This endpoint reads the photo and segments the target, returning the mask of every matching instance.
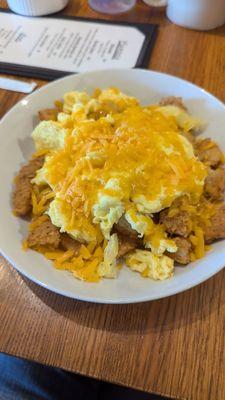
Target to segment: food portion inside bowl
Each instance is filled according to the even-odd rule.
[[[13,213],[19,217],[30,216],[29,233],[23,244],[25,249],[34,249],[53,261],[56,268],[70,270],[76,278],[95,283],[102,278],[117,278],[124,258],[127,267],[140,273],[143,277],[161,280],[171,277],[174,272],[174,262],[184,265],[204,256],[211,241],[225,237],[225,204],[223,198],[225,183],[224,157],[218,146],[210,139],[197,139],[195,135],[202,122],[191,116],[180,98],[170,97],[162,99],[159,104],[141,106],[136,98],[127,95],[114,87],[103,90],[96,89],[92,96],[84,92],[70,92],[65,94],[63,101],[56,101],[54,108],[41,110],[39,114],[40,122],[32,134],[36,151],[29,163],[21,168],[15,180],[13,199]]]

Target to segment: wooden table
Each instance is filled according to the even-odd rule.
[[[225,400],[225,269],[207,282],[189,291],[166,299],[149,303],[132,305],[98,305],[70,300],[54,294],[32,283],[18,274],[4,259],[0,257],[0,351],[59,367],[82,374],[144,390],[182,399],[205,400]],[[195,32],[176,27],[167,21],[162,10],[152,10],[139,1],[136,8],[127,14],[115,19],[133,22],[155,22],[160,24],[159,33],[149,66],[152,69],[170,73],[192,81],[210,91],[225,102],[224,80],[225,76],[225,27],[206,33]],[[88,8],[86,1],[75,0],[64,10],[64,14],[98,18],[99,16]],[[1,116],[21,98],[21,94],[3,91],[0,91]],[[0,6],[5,6],[5,1],[0,1]],[[46,83],[38,80],[39,85]]]

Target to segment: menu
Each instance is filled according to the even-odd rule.
[[[1,10],[0,15],[0,72],[21,74],[52,79],[70,73],[109,68],[130,68],[143,66],[150,51],[155,36],[156,26],[143,24],[110,23],[106,21],[87,20],[79,18],[42,17],[30,18],[17,15]]]

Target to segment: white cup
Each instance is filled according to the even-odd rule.
[[[221,26],[225,23],[225,0],[142,0],[147,4],[153,6],[160,6],[167,5],[167,17],[173,22],[178,25],[193,29],[202,30],[209,30]]]
[[[16,13],[26,16],[38,16],[50,14],[57,12],[64,8],[67,5],[69,0],[7,0],[8,5],[10,9]]]

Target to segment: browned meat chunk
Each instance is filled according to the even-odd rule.
[[[200,161],[201,161],[214,168],[218,166],[222,161],[223,157],[223,155],[217,144],[215,143],[210,139],[206,139],[196,142],[195,147],[195,152]]]
[[[19,179],[17,180],[15,189],[13,193],[13,211],[16,215],[20,216],[24,216],[27,214],[31,211],[31,184],[29,180],[30,179],[24,178],[23,179]]]
[[[221,239],[225,238],[225,203],[221,203],[216,206],[215,213],[211,218],[211,225],[205,228],[204,229],[205,243],[210,243],[217,239]]]
[[[178,235],[183,237],[187,237],[190,233],[192,229],[192,223],[190,215],[185,211],[177,211],[176,215],[170,216],[169,215],[169,209],[165,210],[163,210],[160,214],[160,221],[164,226],[167,232],[174,235]]]
[[[167,97],[162,98],[159,104],[159,105],[163,106],[172,105],[176,106],[186,111],[187,111],[187,109],[183,102],[183,99],[181,97],[169,96]]]
[[[40,110],[38,113],[40,121],[46,120],[50,120],[55,121],[57,120],[57,116],[58,112],[57,109],[42,109],[44,110]]]
[[[48,220],[43,222],[29,233],[27,241],[29,247],[33,247],[34,248],[40,246],[52,247],[56,249],[59,245],[60,241],[60,233],[57,227],[53,225],[50,220]]]
[[[74,250],[76,256],[79,255],[79,251],[81,246],[81,243],[80,243],[74,239],[69,236],[68,234],[64,233],[65,234],[61,234],[60,243],[62,247],[66,250]]]
[[[29,163],[21,168],[16,178],[16,180],[19,178],[23,178],[25,177],[30,179],[30,180],[34,178],[35,175],[37,170],[41,168],[44,162],[44,156],[38,156],[40,157],[32,158],[29,162]]]
[[[181,237],[177,237],[173,239],[175,242],[177,246],[177,251],[174,253],[168,253],[167,255],[171,258],[175,260],[177,262],[184,265],[190,263],[191,260],[190,255],[192,246],[190,242],[186,239]]]
[[[208,175],[205,180],[204,190],[206,197],[207,197],[213,200],[219,200],[223,198],[223,196],[225,189],[225,169],[221,167],[214,169],[216,170],[209,168],[208,173]]]
[[[31,181],[34,177],[38,169],[42,167],[45,157],[41,156],[30,160],[28,164],[22,167],[17,176],[15,180],[15,188],[13,194],[13,210],[16,215],[23,216],[27,215],[31,209],[31,187],[32,189]]]
[[[115,230],[123,235],[127,236],[129,238],[137,239],[138,237],[138,233],[134,230],[133,230],[131,226],[127,221],[123,215],[115,225]]]
[[[123,256],[129,252],[139,247],[140,247],[140,242],[139,240],[131,239],[131,238],[126,236],[126,235],[119,234],[118,237],[119,241],[119,245],[118,258]]]

